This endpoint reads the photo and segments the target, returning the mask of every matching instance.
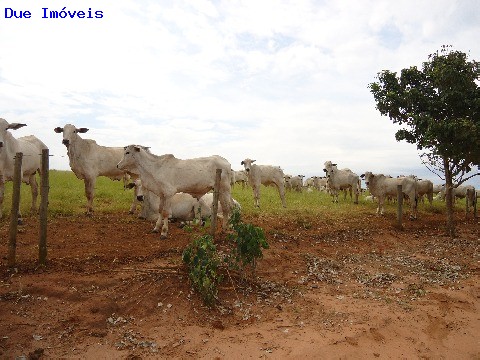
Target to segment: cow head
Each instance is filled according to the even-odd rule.
[[[77,133],[84,133],[88,131],[90,129],[86,128],[76,128],[74,125],[68,124],[63,127],[64,128],[58,127],[57,127],[53,130],[57,133],[63,133],[63,139],[62,143],[68,148],[70,144],[74,142],[77,138],[78,137]]]
[[[245,169],[248,173],[250,171],[252,164],[252,163],[256,161],[257,160],[252,160],[248,158],[244,160],[241,163],[242,166],[243,164]]]
[[[122,160],[117,164],[117,168],[121,170],[123,170],[134,173],[134,174],[138,174],[137,168],[137,164],[135,159],[135,155],[140,153],[142,151],[148,151],[147,148],[137,145],[129,145],[124,147],[124,156]]]
[[[136,179],[134,182],[127,184],[127,188],[130,189],[134,188],[135,196],[138,201],[144,201],[144,196],[142,184],[140,179]]]
[[[16,130],[24,126],[26,126],[26,124],[14,123],[9,124],[5,119],[1,118],[0,119],[0,148],[3,148],[5,145],[9,136],[12,136],[6,131],[11,130]]]
[[[336,169],[337,164],[333,164],[331,161],[327,161],[324,163],[324,167],[323,171],[325,172],[327,178],[331,176],[331,175]]]
[[[368,171],[360,175],[360,176],[363,180],[364,178],[365,184],[368,188],[369,184],[373,181],[375,175],[371,172]]]

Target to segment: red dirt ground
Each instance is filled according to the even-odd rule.
[[[227,359],[242,358],[363,359],[367,358],[480,359],[479,257],[480,235],[478,222],[458,215],[457,225],[458,237],[452,240],[444,235],[444,215],[424,214],[420,220],[406,223],[404,230],[395,230],[393,217],[378,217],[365,211],[361,218],[339,221],[310,217],[245,217],[244,221],[264,227],[270,247],[259,262],[256,274],[247,280],[224,281],[220,287],[218,304],[212,308],[205,307],[197,294],[192,291],[181,256],[186,245],[204,230],[198,228],[188,231],[172,224],[168,240],[159,240],[159,235],[150,233],[152,224],[124,214],[97,214],[93,217],[75,216],[50,218],[48,230],[48,266],[37,268],[38,246],[38,220],[26,217],[26,225],[20,227],[17,240],[17,268],[7,268],[8,219],[0,221],[0,358],[105,358],[128,359],[179,358],[210,358]]]

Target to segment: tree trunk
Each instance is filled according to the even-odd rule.
[[[453,202],[453,184],[452,173],[450,168],[448,159],[444,157],[444,161],[445,179],[446,183],[445,186],[445,192],[446,190],[445,196],[447,215],[447,232],[450,237],[453,238],[455,237],[455,225],[454,221]]]

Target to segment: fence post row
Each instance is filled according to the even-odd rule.
[[[219,193],[219,191],[222,169],[216,169],[216,173],[214,189],[213,196],[212,219],[211,217],[211,230],[210,228],[211,236],[214,237],[215,236],[217,219]]]
[[[22,162],[23,158],[23,153],[19,152],[15,154],[14,168],[13,189],[12,200],[11,217],[10,222],[9,243],[8,262],[8,266],[11,267],[15,266],[16,260],[16,240],[18,223],[18,219],[20,200],[21,173]]]
[[[46,265],[47,253],[47,215],[48,205],[49,183],[49,149],[42,149],[41,176],[41,198],[39,210],[39,219],[40,223],[39,238],[39,265]]]

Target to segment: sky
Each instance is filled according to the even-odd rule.
[[[446,44],[469,55],[469,60],[480,60],[480,0],[426,0],[418,1],[364,0],[360,1],[330,0],[319,1],[299,0],[217,0],[70,0],[66,2],[51,0],[2,0],[0,7],[0,116],[8,121],[28,124],[13,133],[17,137],[34,134],[50,148],[50,168],[69,170],[66,148],[61,143],[63,137],[52,130],[67,124],[90,128],[83,136],[105,146],[125,146],[131,144],[150,146],[152,152],[159,155],[169,153],[183,159],[217,154],[226,158],[235,170],[241,169],[241,161],[246,158],[255,159],[257,164],[279,165],[288,174],[323,175],[323,163],[328,160],[359,174],[368,171],[393,175],[414,174],[441,184],[441,179],[422,166],[415,144],[395,141],[396,125],[379,113],[368,87],[382,70],[396,71],[428,61],[428,56]],[[49,11],[89,12],[93,18],[48,18]],[[31,12],[30,18],[12,18],[12,10]],[[480,188],[480,176],[467,182]],[[100,11],[102,18],[94,18]]]

